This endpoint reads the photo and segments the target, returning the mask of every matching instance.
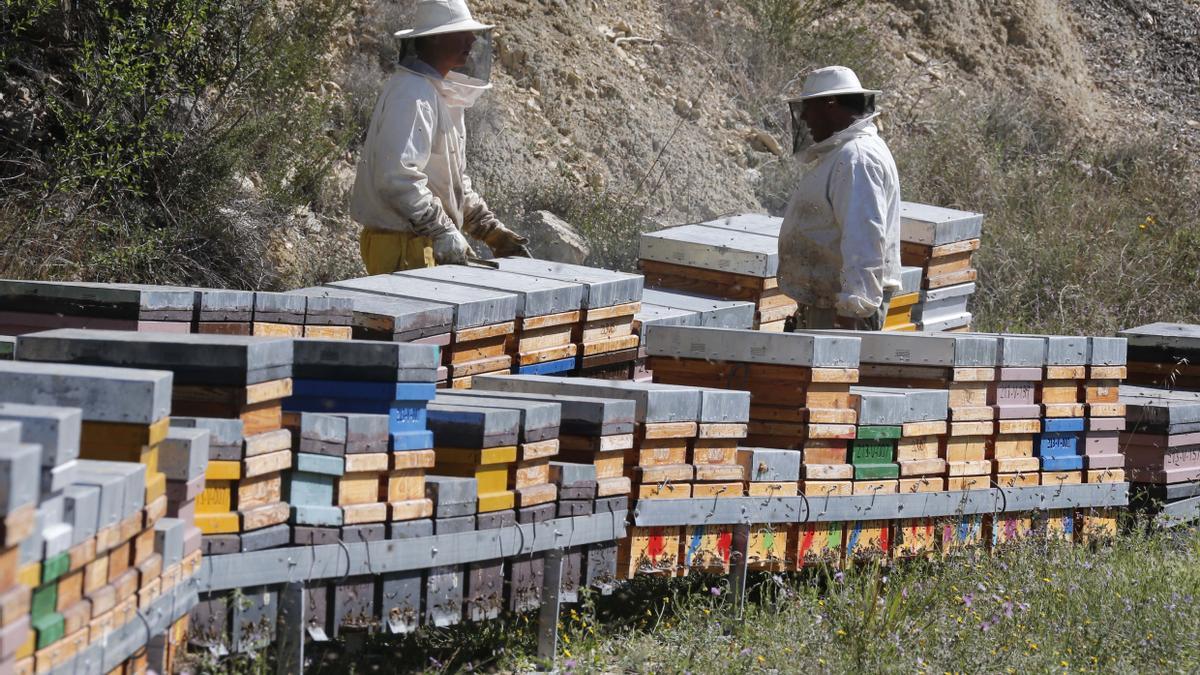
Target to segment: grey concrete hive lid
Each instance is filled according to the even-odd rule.
[[[646,423],[695,422],[699,418],[701,395],[700,390],[684,391],[653,390],[635,383],[592,379],[526,375],[501,376],[493,375],[476,376],[473,382],[487,382],[486,387],[503,391],[615,398],[631,400],[637,404],[637,421]]]
[[[501,270],[542,278],[575,283],[583,286],[583,306],[589,310],[640,302],[644,281],[642,275],[620,272],[599,268],[518,257],[494,259]]]
[[[964,211],[911,202],[901,202],[901,237],[903,241],[935,246],[978,238],[982,235],[983,214]]]
[[[292,339],[230,335],[188,334],[72,329],[57,329],[21,336],[18,341],[17,358],[23,360],[168,370],[175,373],[175,384],[220,384],[243,385],[290,377],[293,354]]]
[[[357,328],[384,333],[399,334],[413,334],[418,338],[450,332],[454,321],[454,307],[446,304],[417,299],[388,296],[362,291],[324,286],[295,291],[345,299],[350,302],[351,324]]]
[[[765,278],[777,276],[779,259],[777,238],[737,231],[694,225],[688,225],[641,235],[640,258],[646,260]]]
[[[763,214],[745,213],[738,213],[694,224],[706,227],[731,230],[771,237],[778,237],[783,223],[783,218]]]
[[[860,363],[865,364],[929,366],[938,367],[996,367],[998,351],[997,342],[993,337],[976,335],[887,332],[868,332],[833,330],[820,331],[801,331],[807,335],[839,335],[860,338]]]
[[[174,375],[169,371],[18,361],[0,361],[0,386],[9,402],[39,405],[80,408],[84,421],[93,421],[150,424],[168,416],[171,409],[171,397]]]
[[[788,333],[769,333],[760,331],[684,326],[652,326],[646,332],[645,347],[648,355],[657,356],[809,367],[854,368],[859,366],[860,340],[856,334]]]
[[[166,320],[189,320],[194,307],[194,293],[189,289],[143,285],[109,284],[81,282],[50,282],[15,280],[0,280],[0,311],[74,314],[121,319]]]
[[[454,329],[459,330],[515,321],[518,299],[515,294],[395,275],[377,275],[331,283],[330,287],[370,292],[378,295],[402,297],[451,305],[455,312]]]
[[[440,352],[436,346],[365,340],[340,340],[307,338],[294,340],[294,357],[293,372],[295,378],[312,379],[393,382],[400,381],[398,374],[425,370],[432,377],[440,364]]]
[[[459,265],[439,265],[434,267],[410,270],[396,274],[484,289],[492,289],[516,294],[518,298],[517,315],[521,317],[543,316],[581,310],[584,290],[581,284],[537,277],[485,268]]]
[[[654,289],[648,288],[643,290],[643,299],[646,303],[669,308],[696,311],[700,316],[700,325],[705,326],[727,328],[750,328],[753,324],[756,307],[754,303],[745,301],[724,299],[664,289]]]

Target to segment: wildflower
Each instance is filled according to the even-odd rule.
[[[1010,601],[1003,603],[1003,610],[1005,617],[1010,619],[1013,618],[1013,603]]]
[[[1051,579],[1047,577],[1044,577],[1042,580],[1043,582],[1048,583],[1052,583]]]
[[[573,659],[568,659],[568,660],[564,662],[564,666],[569,669],[573,669],[576,665],[576,661]]]
[[[567,658],[571,658],[572,654],[569,649],[564,648],[563,653]]]
[[[764,663],[766,658],[761,655],[758,656],[757,657],[757,661],[760,663]]]
[[[839,571],[834,575],[834,581],[840,583],[844,580],[845,576],[843,572]]]
[[[846,632],[842,629],[838,629],[835,633],[839,636],[845,636]]]
[[[967,608],[971,608],[973,603],[973,594],[969,593],[963,596],[962,595],[962,599],[963,605]]]
[[[722,592],[719,587],[714,586],[710,588],[710,594],[715,597],[720,596]]]
[[[745,648],[740,652],[740,656],[747,656],[751,655],[751,649],[749,648]]]

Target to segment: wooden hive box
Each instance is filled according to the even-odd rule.
[[[450,385],[456,388],[468,388],[471,377],[481,374],[510,371],[513,359],[507,353],[508,337],[514,334],[518,298],[515,294],[400,275],[378,275],[338,282],[331,287],[372,293],[377,295],[406,298],[450,305],[454,312],[453,329],[449,343],[443,351],[443,364],[447,367]]]

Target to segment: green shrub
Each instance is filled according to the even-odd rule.
[[[33,277],[85,277],[98,280],[186,282],[240,286],[270,284],[270,230],[292,206],[311,200],[344,137],[331,99],[311,92],[311,85],[326,73],[329,64],[319,56],[327,52],[349,0],[252,0],[97,0],[85,3],[61,3],[42,0],[4,0],[0,7],[0,50],[7,73],[0,91],[0,119],[5,119],[0,167],[0,232],[6,243],[2,275]]]

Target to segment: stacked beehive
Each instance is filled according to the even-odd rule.
[[[859,415],[858,440],[854,441],[856,465],[859,458],[857,450],[864,444],[868,460],[871,452],[883,453],[890,450],[886,436],[896,436],[894,454],[898,474],[897,489],[900,494],[941,491],[945,489],[947,465],[943,445],[948,429],[948,392],[944,390],[922,389],[909,390],[880,387],[855,386],[851,388]],[[932,518],[897,520],[892,544],[895,555],[905,557],[919,557],[929,555],[937,549],[937,530]],[[864,442],[864,437],[879,436],[877,440]]]
[[[441,346],[448,345],[453,326],[454,309],[451,305],[394,296],[385,296],[368,292],[323,286],[293,290],[288,293],[302,295],[310,299],[343,301],[349,303],[352,335],[354,339],[393,342],[408,342]]]
[[[996,377],[997,345],[994,337],[973,335],[945,335],[847,332],[846,335],[859,335],[862,341],[859,373],[862,384],[910,389],[915,388],[948,390],[950,429],[946,444],[948,490],[983,489],[989,488],[992,463],[987,456],[988,443],[995,430],[995,411],[988,403],[988,386]]]
[[[1126,375],[1127,344],[1125,338],[1089,337],[1087,373],[1082,389],[1086,415],[1086,431],[1082,439],[1087,483],[1122,483],[1126,482],[1125,457],[1121,451],[1119,436],[1126,424],[1126,410],[1120,399],[1120,386]],[[1117,509],[1090,509],[1082,514],[1080,532],[1082,539],[1111,538],[1117,534],[1118,514]]]
[[[27,591],[9,590],[3,619],[4,651],[15,657],[14,672],[43,672],[65,662],[89,644],[103,641],[109,633],[137,619],[138,612],[195,572],[199,564],[199,537],[187,536],[191,523],[163,517],[165,499],[146,504],[146,465],[133,463],[83,460],[76,462],[84,423],[151,424],[165,417],[170,407],[171,373],[70,365],[9,362],[0,369],[0,385],[7,400],[28,404],[4,406],[7,420],[22,419],[23,439],[38,443],[9,446],[4,454],[9,478],[17,479],[5,500],[13,508],[27,491],[43,493],[35,514],[32,507],[5,509],[4,544],[14,572]],[[20,614],[29,614],[23,629]],[[21,537],[20,549],[10,547]]]
[[[646,343],[651,367],[658,381],[684,385],[705,386],[748,391],[751,396],[747,443],[756,446],[803,450],[803,493],[808,497],[851,495],[853,469],[848,460],[848,442],[855,437],[857,415],[851,406],[850,387],[858,378],[858,341],[855,337],[787,334],[772,335],[759,332],[686,327],[651,326]],[[841,558],[842,523],[813,522],[802,525],[796,537],[797,559],[800,563]]]
[[[990,441],[995,431],[995,411],[988,403],[988,385],[996,379],[997,346],[995,338],[975,335],[830,332],[834,334],[855,335],[861,338],[859,377],[862,384],[903,389],[933,389],[947,391],[949,427],[941,457],[946,460],[946,489],[953,491],[990,488],[993,462],[988,455]],[[942,529],[940,543],[944,552],[974,546],[982,541],[982,516],[969,515]]]
[[[647,279],[647,286],[689,292],[711,297],[753,302],[755,307],[754,327],[768,332],[781,332],[787,318],[795,314],[798,305],[778,288],[778,234],[758,234],[751,230],[729,229],[727,222],[725,227],[711,227],[706,224],[681,226],[642,235],[640,247],[640,267]],[[768,232],[775,228],[774,224],[763,224]]]
[[[826,443],[813,443],[810,447],[827,446],[832,454],[840,450],[841,461],[818,462],[845,466],[846,441],[853,438],[856,415],[850,404],[850,385],[857,380],[857,339],[838,336],[761,335],[751,331],[678,326],[652,326],[648,332],[647,347],[656,380],[673,384],[743,390],[751,393],[751,403],[747,443],[755,446],[800,449],[808,441],[830,441]],[[821,479],[814,475],[806,475],[806,479]]]
[[[626,372],[637,356],[639,343],[636,332],[633,328],[633,317],[640,307],[643,284],[642,276],[581,266],[522,258],[505,258],[494,261],[503,271],[581,285],[583,289],[582,306],[582,321],[572,338],[577,347],[580,370],[585,376],[601,376],[609,372],[618,374]]]
[[[331,287],[372,293],[381,296],[407,298],[450,305],[454,311],[453,330],[449,343],[443,350],[443,363],[448,369],[449,384],[456,388],[468,388],[473,375],[511,371],[512,359],[507,352],[507,342],[514,333],[518,299],[515,294],[396,275],[379,275],[333,283]]]
[[[323,294],[310,294],[291,291],[288,295],[300,295],[305,298],[303,338],[350,340],[353,336],[353,303],[349,298]]]
[[[258,336],[303,338],[306,307],[305,297],[290,294],[266,292],[254,292],[251,328],[251,334]]]
[[[1200,439],[1200,393],[1135,386],[1122,386],[1121,400],[1128,410],[1127,428],[1120,439],[1126,458],[1126,471],[1134,493],[1133,501],[1143,508],[1153,511],[1172,504],[1200,496]]]
[[[900,466],[897,462],[897,442],[901,436],[907,406],[903,396],[887,392],[851,387],[851,402],[857,413],[858,425],[853,439],[849,443],[849,457],[853,470],[852,493],[858,495],[895,494],[899,492]],[[847,525],[846,553],[854,560],[885,559],[890,555],[892,546],[891,525],[890,521],[853,521]]]
[[[1084,475],[1082,458],[1085,407],[1081,401],[1081,388],[1086,376],[1088,341],[1085,337],[1061,336],[1043,336],[1046,342],[1046,365],[1039,388],[1038,400],[1043,414],[1042,431],[1037,440],[1036,451],[1041,461],[1041,485],[1066,485],[1083,483]],[[1075,513],[1070,510],[1050,510],[1034,526],[1049,536],[1074,540],[1076,531]]]
[[[1127,381],[1131,384],[1174,390],[1200,391],[1200,367],[1197,360],[1200,355],[1200,325],[1169,323],[1154,323],[1118,332],[1120,337],[1126,338],[1128,345]]]
[[[488,397],[486,393],[467,391],[442,394],[435,400],[435,404],[464,405],[482,408],[495,408],[517,411],[520,416],[516,463],[511,467],[508,478],[508,487],[516,496],[516,505],[520,508],[552,502],[557,498],[557,487],[551,480],[550,462],[559,453],[559,437],[561,421],[561,406],[556,403]]]
[[[76,282],[47,282],[4,280],[0,282],[0,331],[11,336],[63,327],[122,330],[146,330],[189,333],[193,317],[194,293],[186,289],[162,288]]]
[[[579,346],[571,340],[573,336],[581,331],[583,285],[491,269],[454,265],[445,265],[399,273],[403,276],[480,289],[491,289],[517,295],[516,322],[514,333],[508,337],[506,352],[511,357],[513,372],[540,374],[568,372],[576,369]]]
[[[547,520],[555,516],[556,485],[549,483],[549,460],[534,459],[529,462],[530,471],[522,473],[518,460],[518,446],[533,446],[535,455],[545,451],[546,441],[557,438],[560,415],[557,406],[533,403],[511,405],[481,397],[440,398],[430,405],[430,427],[434,433],[438,457],[437,474],[473,479],[477,486],[478,512],[465,516],[463,531],[474,529],[492,529]],[[544,556],[535,555],[508,563],[509,580],[506,606],[510,611],[523,612],[537,607],[540,600],[540,581],[544,568]],[[501,585],[504,566],[501,561],[470,567],[468,616],[495,617],[502,608],[503,597],[496,591]],[[525,480],[538,481],[526,488],[514,488]],[[455,619],[463,613],[460,606]]]
[[[520,376],[508,378],[487,377],[483,386],[492,389],[550,395],[568,395],[628,399],[636,402],[636,428],[633,447],[625,454],[625,475],[631,479],[636,499],[685,498],[693,495],[693,481],[697,474],[695,466],[688,461],[689,443],[697,438],[701,416],[701,390],[683,387],[663,387],[650,384],[536,376]],[[633,528],[620,549],[619,574],[625,578],[637,573],[660,573],[674,575],[680,572],[681,527],[663,528]],[[719,415],[724,402],[715,393],[711,405],[713,415]],[[698,553],[705,553],[703,534]]]
[[[901,286],[893,296],[889,304],[884,324],[883,330],[905,332],[918,330],[913,317],[913,311],[921,297],[921,287],[924,271],[921,267],[902,267],[900,276]]]
[[[551,463],[551,479],[558,485],[560,500],[577,499],[570,496],[578,481],[576,477],[586,470],[595,482],[593,512],[604,513],[627,510],[632,481],[624,473],[625,453],[634,447],[635,403],[631,400],[547,394],[495,391],[506,385],[482,377],[475,385],[473,391],[504,400],[552,402],[560,406],[561,421],[558,458],[572,464]],[[617,542],[607,542],[588,546],[584,584],[604,590],[611,589],[617,573]],[[563,501],[559,501],[561,514],[564,510]]]
[[[335,504],[340,510],[344,535],[345,527],[429,518],[433,507],[424,494],[424,472],[433,466],[433,435],[426,429],[427,403],[434,397],[439,355],[436,346],[363,341],[349,341],[297,340],[294,347],[295,395],[285,402],[290,422],[300,429],[300,446],[328,452],[334,458],[341,449],[341,474],[335,477],[337,460],[313,459],[335,483]],[[327,479],[313,479],[313,484],[323,501]],[[311,417],[295,414],[304,412],[337,413],[328,417]],[[375,532],[380,528],[357,528],[354,533]],[[332,512],[324,511],[334,521]]]
[[[936,331],[968,329],[972,318],[966,306],[975,289],[976,271],[972,263],[973,252],[979,249],[983,215],[915,203],[901,202],[901,263],[906,266],[920,267],[923,272],[921,300],[913,306],[912,317],[920,331]]]
[[[997,335],[998,367],[996,380],[989,385],[987,403],[995,408],[997,420],[996,432],[991,441],[989,457],[994,463],[994,482],[1001,488],[1016,488],[1040,485],[1043,458],[1037,451],[1038,439],[1043,430],[1042,410],[1037,401],[1038,388],[1043,378],[1048,341],[1034,337]],[[993,516],[991,526],[991,545],[997,546],[1023,539],[1030,533],[1032,525],[1029,515],[1021,513],[1001,513]]]
[[[1120,402],[1128,409],[1127,425],[1119,441],[1126,454],[1126,472],[1140,505],[1154,509],[1200,495],[1200,462],[1196,458],[1200,443],[1200,379],[1193,364],[1200,355],[1200,326],[1174,323],[1157,323],[1120,331],[1128,345],[1128,381],[1133,384],[1120,387]],[[1093,414],[1096,406],[1088,406]]]
[[[225,335],[177,335],[65,329],[23,336],[17,348],[22,359],[157,368],[173,372],[172,406],[175,414],[241,420],[244,441],[231,447],[228,458],[208,462],[205,490],[197,500],[197,526],[213,539],[207,546],[209,552],[243,550],[247,534],[255,543],[286,541],[286,528],[276,527],[287,522],[288,507],[282,500],[282,471],[290,466],[290,435],[282,427],[282,401],[291,391],[292,340]],[[133,440],[147,445],[128,445],[142,453],[152,473],[147,496],[165,493],[165,477],[157,472],[157,443],[166,435],[166,414],[159,421],[128,432]],[[93,432],[99,444],[113,443],[110,427],[96,427]],[[84,457],[89,457],[89,431],[85,426]]]
[[[760,448],[738,448],[738,460],[743,468],[746,495],[752,497],[794,497],[798,495],[802,453],[791,450]],[[787,524],[751,524],[747,546],[747,560],[751,569],[773,571],[784,571],[792,568],[791,554],[795,533],[795,527]]]
[[[194,320],[193,329],[195,333],[205,334],[249,336],[253,330],[254,293],[249,291],[214,289],[194,289]]]
[[[472,472],[479,487],[480,513],[475,516],[478,529],[494,529],[514,524],[539,522],[554,517],[557,488],[550,480],[550,458],[557,453],[561,413],[558,404],[532,401],[506,401],[481,395],[439,396],[430,407],[435,435],[439,440],[439,461],[438,472],[459,475]],[[497,417],[491,423],[505,425],[513,413],[516,421],[512,435],[498,430],[488,435],[492,441],[505,444],[504,448],[492,447],[492,460],[502,450],[515,450],[511,464],[484,464],[490,454],[482,448],[478,455],[465,449],[474,447],[474,438],[465,439],[449,428],[461,416],[482,412],[504,413],[503,418]],[[543,556],[536,555],[509,563],[510,582],[507,607],[510,611],[523,612],[538,607],[544,563]],[[471,567],[471,592],[467,604],[468,616],[495,617],[501,609],[496,588],[502,586],[503,564],[498,561],[488,565]],[[480,462],[473,466],[465,466],[456,460],[469,451],[469,460]],[[497,480],[489,479],[495,471]]]

